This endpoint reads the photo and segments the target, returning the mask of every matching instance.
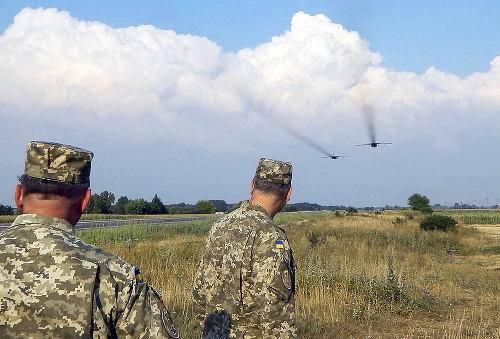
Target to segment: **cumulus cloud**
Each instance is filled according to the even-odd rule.
[[[182,140],[205,141],[209,144],[218,143],[241,142],[242,132],[258,125],[263,116],[271,116],[279,121],[287,121],[291,128],[311,128],[319,138],[326,138],[334,131],[341,132],[345,125],[363,127],[362,108],[369,106],[378,124],[387,126],[395,131],[408,129],[412,126],[463,120],[462,129],[470,125],[470,120],[483,118],[498,119],[497,108],[500,102],[500,56],[493,60],[490,72],[473,74],[463,78],[431,68],[421,75],[409,72],[395,72],[382,67],[383,56],[369,49],[369,43],[356,32],[347,30],[323,15],[312,16],[299,11],[292,17],[290,29],[259,46],[241,50],[236,53],[223,53],[220,46],[204,37],[182,34],[147,26],[112,28],[103,23],[78,20],[65,11],[25,8],[15,18],[14,22],[0,38],[0,116],[13,120],[38,119],[64,125],[84,125],[94,130],[120,134],[127,127],[143,137],[160,136]]]

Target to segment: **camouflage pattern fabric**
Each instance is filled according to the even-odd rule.
[[[292,252],[284,230],[275,225],[261,206],[245,201],[240,208],[227,215],[213,225],[205,242],[204,254],[196,275],[193,293],[194,314],[202,327],[206,318],[217,312],[223,310],[231,314],[229,338],[293,338],[297,336],[295,321],[295,266]],[[216,332],[205,328],[204,333]]]
[[[84,243],[74,235],[73,227],[65,220],[53,217],[33,214],[25,214],[18,217],[10,228],[0,234],[0,338],[164,338],[177,337],[168,311],[164,305],[160,294],[142,280],[137,269],[118,257],[105,252],[96,247]]]
[[[74,183],[85,183],[89,182],[91,167],[91,161],[94,153],[77,147],[55,143],[37,141],[33,141],[28,144],[26,153],[25,164],[25,174],[37,178]]]
[[[273,159],[261,158],[258,163],[255,176],[263,180],[277,184],[287,184],[291,182],[292,178],[292,167],[291,163],[274,160]]]

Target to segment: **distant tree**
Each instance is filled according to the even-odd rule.
[[[343,211],[347,209],[346,208],[344,205],[337,205],[333,206],[323,206],[324,208],[322,209],[331,210],[335,210],[335,211],[339,210]]]
[[[319,211],[323,209],[323,206],[322,206],[318,204],[305,202],[300,202],[302,203],[295,203],[291,205],[295,206],[298,211]]]
[[[457,228],[457,221],[451,217],[442,215],[435,214],[437,215],[432,215],[424,218],[420,223],[420,229],[427,231],[437,230],[446,231],[455,231]]]
[[[425,196],[419,195],[421,194],[413,193],[408,199],[408,205],[413,209],[411,210],[418,211],[428,213],[432,213],[432,210],[430,206],[430,200]]]
[[[287,205],[289,204],[285,205],[283,209],[282,208],[282,212],[297,212],[298,210],[296,206],[294,205]]]
[[[86,209],[86,213],[97,214],[109,214],[112,212],[111,207],[115,199],[114,194],[106,191],[101,192],[103,193],[97,194],[92,194],[90,198]]]
[[[11,215],[15,214],[15,213],[14,209],[10,206],[5,205],[1,204],[0,205],[0,215]]]
[[[172,206],[168,208],[168,214],[181,214],[181,212],[179,208],[174,206]]]
[[[194,209],[195,211],[195,206],[193,205],[187,204],[183,202],[181,203],[168,205],[166,206],[169,211],[171,208],[175,208],[181,213],[193,213]],[[171,214],[180,214],[178,213],[172,213],[168,212]]]
[[[113,193],[107,191],[103,191],[100,195],[101,209],[101,213],[105,214],[109,214],[112,213],[111,207],[115,201],[115,197]]]
[[[349,207],[347,207],[345,211],[350,215],[351,215],[358,212],[357,209],[351,206]]]
[[[102,213],[101,206],[101,200],[100,196],[96,193],[94,194],[92,194],[90,198],[86,208],[85,213],[90,214],[100,214]]]
[[[229,207],[227,212],[231,212],[235,210],[241,206],[242,202],[243,201],[241,201],[237,203],[232,205],[233,206]]]
[[[215,207],[217,212],[226,212],[228,208],[227,203],[223,200],[210,200],[208,201],[212,202]]]
[[[216,209],[213,203],[207,200],[201,200],[196,203],[193,213],[200,214],[214,214],[216,210]]]
[[[155,194],[150,204],[150,209],[151,209],[150,213],[153,214],[168,214],[168,211],[166,207],[162,202],[160,198],[159,198],[157,194]]]
[[[114,214],[125,214],[125,207],[126,203],[130,200],[125,196],[121,196],[117,201],[114,207]]]
[[[140,215],[149,214],[150,210],[149,202],[148,202],[142,198],[138,199],[129,200],[125,205],[125,210],[126,214],[136,214]]]

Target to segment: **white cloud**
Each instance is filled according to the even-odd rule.
[[[430,68],[421,76],[408,72],[394,72],[379,66],[383,59],[380,54],[370,51],[368,42],[361,38],[357,32],[348,31],[323,15],[311,16],[300,11],[292,18],[290,30],[253,49],[243,49],[236,53],[222,53],[220,46],[205,38],[144,26],[114,29],[102,23],[80,21],[57,9],[34,9],[26,8],[17,15],[14,22],[0,38],[0,115],[12,119],[39,119],[63,125],[85,124],[89,129],[111,133],[122,133],[124,129],[131,128],[142,138],[161,136],[181,140],[205,141],[207,146],[214,143],[241,142],[242,133],[258,125],[263,113],[287,122],[294,128],[310,128],[318,138],[326,138],[334,132],[345,133],[346,126],[362,125],[361,105],[368,105],[374,109],[377,122],[393,129],[395,133],[408,131],[414,126],[433,128],[442,127],[451,121],[463,128],[471,127],[483,118],[497,119],[500,100],[500,56],[493,60],[490,72],[473,74],[465,78]]]

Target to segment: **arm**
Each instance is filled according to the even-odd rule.
[[[161,294],[149,285],[139,280],[135,288],[135,293],[132,298],[124,313],[124,319],[121,319],[118,327],[123,327],[122,329],[130,335],[137,335],[142,333],[142,331],[149,334],[149,338],[179,338],[180,336],[176,329],[169,311],[163,302]],[[137,327],[140,331],[135,331]],[[141,329],[143,325],[145,328]],[[123,337],[119,335],[118,337]]]
[[[198,322],[201,327],[203,327],[204,320],[205,316],[206,304],[206,296],[203,277],[204,276],[203,272],[204,262],[203,258],[202,258],[194,279],[193,298],[193,314],[195,318]]]
[[[96,281],[96,289],[94,293],[97,315],[96,320],[97,328],[101,331],[106,328],[107,335],[113,337],[140,337],[145,335],[146,338],[179,338],[169,311],[166,307],[159,292],[143,281],[138,270],[130,266],[131,271],[124,276],[116,272],[105,271],[101,273]]]
[[[255,239],[252,256],[252,279],[254,286],[254,302],[256,315],[258,320],[260,329],[264,338],[291,338],[296,337],[295,316],[295,307],[294,294],[295,290],[294,279],[295,270],[292,253],[286,237],[280,235],[275,232],[268,233],[260,232]]]

